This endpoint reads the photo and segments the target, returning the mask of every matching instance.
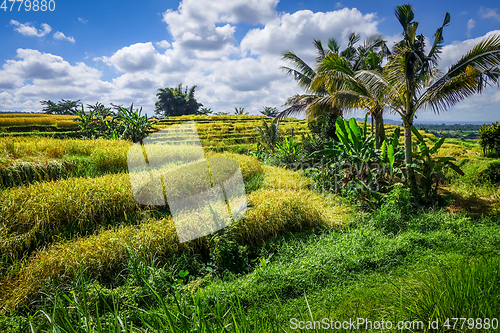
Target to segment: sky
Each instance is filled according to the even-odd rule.
[[[224,0],[211,1],[205,0],[164,1],[156,0],[132,1],[128,0],[40,1],[35,12],[35,1],[0,1],[0,77],[0,111],[39,111],[42,107],[40,100],[81,100],[84,104],[111,103],[144,108],[144,112],[152,117],[158,88],[173,87],[181,83],[185,86],[197,86],[195,96],[200,103],[216,112],[234,112],[235,107],[242,107],[251,114],[257,114],[266,106],[276,107],[281,111],[287,98],[303,91],[292,78],[279,68],[286,64],[280,57],[285,50],[293,51],[310,65],[314,65],[315,51],[312,41],[320,38],[325,44],[329,37],[336,38],[344,49],[350,32],[359,32],[363,39],[374,34],[383,34],[390,47],[401,38],[402,29],[394,14],[394,7],[405,2],[355,0],[338,2],[334,1]],[[456,1],[447,0],[431,1],[415,1],[415,21],[419,22],[419,32],[431,40],[435,31],[442,24],[446,11],[451,14],[451,24],[444,29],[445,46],[441,55],[440,67],[444,71],[483,38],[500,33],[500,4],[498,0]],[[495,84],[480,95],[476,95],[438,115],[429,110],[418,111],[417,121],[482,121],[500,121],[500,89]],[[386,114],[387,118],[397,119],[397,115]]]

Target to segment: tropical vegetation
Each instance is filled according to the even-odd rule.
[[[417,34],[411,5],[396,6],[396,15],[405,28],[405,37],[389,54],[380,39],[368,49],[371,38],[359,47],[355,33],[344,51],[332,40],[313,68],[304,66],[289,70],[306,89],[309,98],[295,100],[285,112],[305,111],[310,119],[270,118],[271,109],[264,108],[265,115],[208,115],[212,109],[204,109],[201,113],[156,119],[144,117],[139,109],[100,105],[80,106],[74,116],[48,115],[0,115],[0,328],[5,332],[223,332],[362,331],[388,331],[387,327],[369,327],[367,322],[390,323],[401,332],[481,332],[499,329],[500,161],[495,155],[498,124],[482,126],[480,140],[440,138],[413,125],[414,113],[426,107],[440,111],[485,87],[487,82],[495,82],[500,51],[494,37],[479,44],[443,75],[435,74],[443,28],[451,21],[447,14],[429,52],[423,52],[424,37]],[[129,148],[152,132],[147,158],[167,160],[161,170],[177,176],[186,164],[207,168],[213,183],[217,184],[216,162],[231,159],[237,163],[245,186],[247,210],[227,227],[191,241],[181,242],[176,230],[176,219],[205,219],[216,213],[185,210],[173,217],[169,205],[139,204],[135,199],[127,164]],[[185,140],[162,130],[187,121],[194,121],[199,136]],[[195,172],[184,177],[163,178],[161,187],[193,189],[198,184]],[[367,122],[387,112],[398,112],[405,126]],[[355,108],[365,111],[364,122],[346,116]],[[364,319],[357,329],[337,327],[356,318]],[[177,86],[180,100],[189,91]],[[290,59],[298,65],[300,58],[289,52]],[[165,150],[164,138],[175,144]],[[476,318],[457,322],[453,318]],[[389,55],[386,65],[380,60]]]

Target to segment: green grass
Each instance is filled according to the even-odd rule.
[[[374,215],[359,216],[349,227],[341,231],[311,230],[268,238],[258,249],[258,255],[249,273],[240,275],[211,273],[210,264],[204,269],[195,268],[195,259],[159,264],[152,253],[147,260],[141,255],[129,257],[119,287],[114,287],[75,277],[71,286],[62,286],[56,291],[47,290],[48,294],[35,308],[42,309],[48,314],[31,312],[30,317],[4,319],[25,321],[29,318],[42,333],[60,325],[70,331],[86,323],[80,332],[107,332],[125,322],[130,332],[160,331],[166,327],[173,332],[190,329],[202,332],[219,331],[223,324],[230,331],[243,332],[260,331],[290,331],[290,319],[306,320],[328,318],[342,321],[358,317],[373,320],[421,320],[427,323],[429,316],[433,318],[449,316],[494,316],[498,311],[498,281],[499,257],[481,259],[497,252],[500,245],[500,219],[494,218],[472,219],[464,215],[450,214],[442,210],[414,211],[408,218],[387,204]],[[392,219],[410,219],[406,227],[396,232],[375,227]],[[185,278],[178,275],[181,270],[188,270],[192,273]],[[108,326],[99,329],[99,322]]]

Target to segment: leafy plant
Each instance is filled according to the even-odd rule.
[[[120,107],[117,114],[114,118],[118,124],[118,134],[121,139],[127,139],[136,142],[140,141],[147,136],[151,128],[154,123],[148,120],[147,115],[141,116],[142,108],[133,111],[133,103],[129,109],[124,108]]]
[[[255,129],[260,135],[260,137],[262,144],[273,152],[274,152],[277,144],[281,140],[278,123],[273,122],[269,126],[264,119],[261,127],[257,126]]]
[[[418,175],[420,188],[422,190],[424,201],[429,202],[437,196],[437,191],[440,178],[441,180],[447,180],[443,173],[443,169],[450,168],[459,174],[463,176],[464,174],[462,170],[452,162],[457,160],[452,157],[433,157],[432,155],[436,153],[445,141],[445,137],[442,138],[430,149],[425,142],[422,136],[414,126],[412,126],[412,132],[417,137],[419,149],[415,155],[414,160],[415,173]]]
[[[277,149],[276,154],[281,163],[288,164],[298,162],[300,157],[301,151],[301,146],[302,146],[301,142],[294,139],[293,134],[293,130],[291,136],[284,137],[281,141],[276,144]]]
[[[245,115],[249,113],[244,111],[245,108],[243,107],[238,107],[240,108],[235,107],[234,110],[235,108],[235,113],[233,114],[238,115]]]
[[[272,107],[264,106],[262,111],[258,111],[262,114],[266,116],[271,118],[275,118],[279,113],[279,112],[278,108],[274,107]]]

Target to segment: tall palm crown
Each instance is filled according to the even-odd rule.
[[[310,66],[292,51],[287,51],[283,53],[283,59],[294,65],[295,68],[284,66],[281,67],[287,74],[292,75],[298,83],[306,92],[306,94],[297,94],[289,98],[285,104],[289,106],[276,117],[276,120],[306,111],[305,112],[308,118],[314,118],[321,114],[327,113],[339,115],[342,115],[342,110],[336,106],[319,103],[313,103],[318,99],[332,94],[331,86],[328,88],[322,85],[318,85],[312,86],[313,81],[317,74],[316,70]],[[324,59],[332,55],[337,55],[342,57],[348,61],[351,67],[357,68],[364,65],[364,57],[369,51],[371,46],[365,43],[365,45],[357,48],[354,45],[359,42],[361,38],[360,34],[352,33],[349,37],[347,48],[340,52],[340,47],[337,41],[333,38],[328,39],[327,49],[324,48],[322,42],[316,39],[313,41],[317,51],[316,66]]]
[[[324,57],[318,64],[318,72],[311,85],[312,90],[322,86],[326,88],[331,93],[329,95],[317,98],[313,103],[312,108],[315,104],[335,106],[344,110],[364,109],[375,121],[375,140],[376,148],[379,148],[385,137],[382,114],[385,106],[383,95],[380,91],[373,90],[362,81],[358,79],[358,75],[366,71],[374,71],[382,74],[382,63],[383,59],[389,52],[384,41],[381,36],[372,36],[366,40],[362,46],[358,47],[355,60],[350,60],[340,55],[332,53]]]
[[[365,72],[359,78],[373,88],[383,92],[386,99],[386,105],[399,115],[403,121],[405,137],[405,161],[409,166],[412,162],[411,139],[411,129],[415,115],[418,110],[429,108],[438,113],[443,111],[475,93],[481,92],[490,82],[498,82],[499,77],[500,51],[500,36],[494,36],[484,40],[479,43],[443,74],[438,67],[439,56],[444,42],[443,29],[450,23],[450,14],[446,13],[442,26],[435,31],[433,43],[428,53],[424,51],[425,44],[423,35],[417,35],[418,22],[414,22],[414,9],[411,4],[395,7],[395,14],[403,28],[403,40],[396,44],[392,55],[382,74]],[[416,190],[416,184],[412,168],[408,166],[411,189]]]

